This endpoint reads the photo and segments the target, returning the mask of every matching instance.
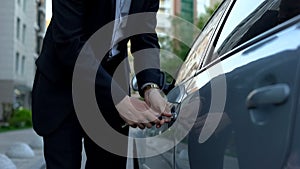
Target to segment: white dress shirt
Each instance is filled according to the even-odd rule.
[[[110,52],[110,57],[112,57],[118,54],[121,51],[118,51],[116,42],[117,43],[123,36],[123,30],[121,29],[125,28],[127,21],[127,19],[125,18],[128,14],[130,9],[131,4],[131,0],[115,0],[116,2],[115,20],[113,33],[112,38],[111,48],[112,48]]]

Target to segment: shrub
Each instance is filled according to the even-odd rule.
[[[9,121],[9,125],[13,127],[19,128],[24,127],[31,127],[32,125],[32,115],[30,110],[22,108],[18,108],[20,109],[15,110],[12,116]]]

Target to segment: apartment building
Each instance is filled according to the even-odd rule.
[[[31,90],[33,82],[35,70],[35,60],[39,54],[39,50],[45,30],[45,22],[43,18],[45,15],[45,0],[2,0],[0,8],[0,20],[1,24],[0,35],[0,121],[3,117],[3,109],[7,108],[11,106],[15,108],[21,106],[30,108],[31,100]]]

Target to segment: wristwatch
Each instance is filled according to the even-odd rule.
[[[141,89],[142,89],[143,93],[145,93],[145,91],[149,89],[154,89],[152,88],[156,89],[160,89],[158,85],[154,83],[145,83],[147,84],[143,85]]]

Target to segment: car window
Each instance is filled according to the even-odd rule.
[[[201,62],[201,58],[204,56],[209,45],[214,32],[216,29],[220,20],[222,17],[230,1],[231,0],[227,0],[222,3],[218,9],[214,14],[210,20],[206,25],[193,45],[185,61],[181,67],[178,74],[176,79],[176,83],[178,83],[190,78],[194,75],[199,67]]]
[[[280,0],[260,0],[242,1],[240,0],[235,3],[225,23],[217,41],[214,43],[214,47],[213,54],[205,60],[205,65],[210,63],[217,58],[222,55],[262,33],[272,28],[278,24],[278,16],[279,6]]]

